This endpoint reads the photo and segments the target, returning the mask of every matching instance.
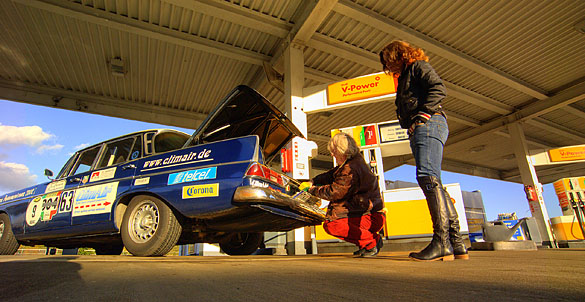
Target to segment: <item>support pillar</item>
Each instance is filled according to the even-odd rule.
[[[284,52],[285,71],[284,78],[284,90],[286,107],[285,112],[298,129],[299,129],[306,138],[307,135],[307,122],[306,113],[303,112],[303,97],[304,75],[304,61],[303,50],[304,46],[294,42],[291,42]]]
[[[283,53],[285,68],[284,81],[285,99],[286,107],[285,112],[287,115],[304,136],[307,137],[307,122],[306,113],[302,111],[303,99],[304,73],[304,58],[303,53],[304,45],[295,42],[291,42]],[[306,254],[305,243],[305,230],[311,228],[299,228],[286,233],[286,249],[288,255],[302,255]]]
[[[555,248],[557,247],[554,238],[550,224],[548,214],[542,194],[542,184],[539,183],[534,166],[530,158],[523,130],[519,122],[508,124],[508,129],[510,133],[522,181],[525,186],[532,186],[535,190],[537,198],[536,200],[528,200],[530,211],[535,218],[543,241],[543,245],[548,245]]]

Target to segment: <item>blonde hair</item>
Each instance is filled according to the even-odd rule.
[[[330,140],[327,147],[331,153],[341,155],[345,155],[348,159],[358,154],[360,150],[354,138],[346,133],[341,132],[334,135]]]
[[[387,74],[392,73],[399,74],[403,65],[409,65],[418,60],[427,61],[429,60],[422,49],[415,47],[404,41],[394,40],[383,48],[379,53],[380,61],[383,66],[383,69]]]

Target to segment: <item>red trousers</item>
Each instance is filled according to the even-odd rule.
[[[360,248],[370,249],[376,246],[377,241],[380,236],[378,233],[384,225],[385,217],[383,213],[376,212],[358,217],[342,218],[336,220],[324,222],[323,227],[328,234],[348,242],[355,244]]]

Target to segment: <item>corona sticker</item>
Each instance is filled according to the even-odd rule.
[[[197,198],[206,197],[214,197],[219,196],[219,183],[214,183],[210,184],[198,185],[191,186],[187,186],[182,188],[182,198],[185,199]]]

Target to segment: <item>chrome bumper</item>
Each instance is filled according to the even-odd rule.
[[[238,187],[234,193],[233,204],[238,205],[244,204],[251,205],[269,205],[279,207],[289,207],[293,212],[323,221],[324,221],[326,213],[318,207],[320,200],[317,198],[307,193],[294,196],[290,196],[279,191],[270,188],[247,186],[242,187]]]

